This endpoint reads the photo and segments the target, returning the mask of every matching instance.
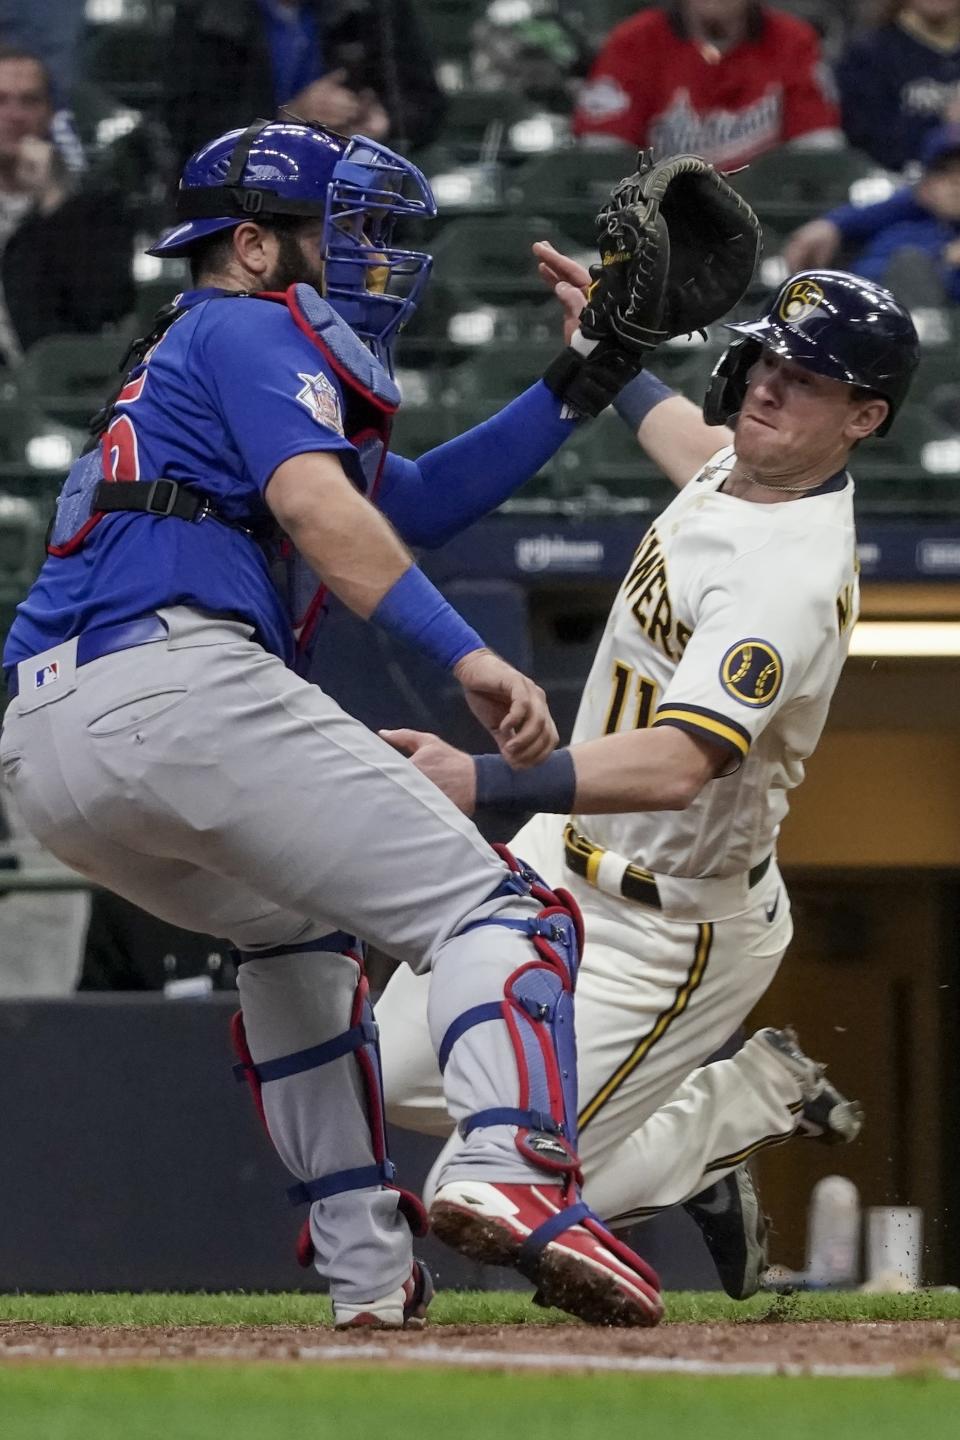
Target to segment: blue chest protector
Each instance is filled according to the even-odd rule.
[[[109,430],[116,406],[136,397],[133,393],[142,383],[152,350],[185,309],[162,312],[152,333],[130,351],[137,361],[118,392],[92,424],[98,442],[74,463],[61,490],[47,548],[50,555],[62,557],[77,553],[95,526],[109,513],[136,511],[193,523],[207,517],[250,533],[261,545],[297,641],[298,661],[305,663],[325,608],[326,588],[275,523],[265,523],[262,516],[228,520],[198,487],[164,479],[121,481],[109,479]],[[254,298],[286,305],[297,328],[320,350],[342,388],[344,436],[356,450],[357,464],[352,479],[369,498],[374,500],[387,449],[392,420],[400,401],[399,390],[387,372],[330,305],[312,287],[301,283],[284,292],[263,292]],[[226,293],[221,299],[237,298]]]

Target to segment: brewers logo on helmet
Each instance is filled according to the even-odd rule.
[[[708,424],[726,424],[740,412],[750,370],[764,348],[818,374],[873,391],[888,401],[889,412],[874,433],[885,435],[905,398],[919,360],[919,340],[911,316],[889,291],[864,278],[843,271],[817,270],[797,273],[784,284],[766,314],[752,322],[725,325],[738,335],[721,357],[713,373],[702,410]]]

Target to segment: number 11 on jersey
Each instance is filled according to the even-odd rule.
[[[611,698],[604,727],[605,735],[618,731],[632,692],[636,695],[633,728],[648,728],[651,724],[659,692],[659,686],[649,678],[638,674],[632,666],[618,660],[614,664]]]

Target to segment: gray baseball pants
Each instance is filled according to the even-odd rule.
[[[169,638],[75,666],[75,641],[23,664],[21,694],[9,705],[0,742],[0,767],[31,832],[66,864],[163,919],[228,939],[247,957],[239,972],[240,998],[250,1052],[257,1065],[314,1048],[348,1030],[359,971],[355,961],[314,944],[336,930],[357,935],[420,971],[431,969],[429,1022],[434,1048],[462,1011],[502,998],[505,978],[532,955],[529,939],[516,930],[487,924],[460,935],[461,927],[486,917],[530,917],[540,907],[526,896],[493,896],[508,872],[470,822],[411,764],[251,639],[249,627],[183,607],[161,611]],[[269,1133],[285,1165],[303,1182],[370,1163],[366,1096],[354,1055],[264,1083],[262,1095]],[[411,1237],[393,1190],[374,1185],[315,1201],[310,1208],[311,1238],[334,1299],[354,1304],[375,1300],[402,1286],[411,1271]],[[454,1047],[444,1077],[446,1103],[454,1120],[488,1107],[518,1104],[518,1068],[504,1024],[483,1024],[468,1030]],[[544,1178],[519,1155],[507,1125],[474,1130],[450,1157],[441,1180],[469,1177],[518,1182]],[[54,658],[57,680],[31,690],[29,679]]]

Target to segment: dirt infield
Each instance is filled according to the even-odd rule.
[[[0,1365],[49,1361],[85,1365],[196,1361],[209,1362],[393,1363],[402,1366],[428,1364],[500,1369],[627,1370],[680,1369],[705,1373],[893,1373],[929,1370],[960,1377],[960,1321],[860,1322],[764,1322],[674,1324],[652,1331],[605,1330],[571,1324],[549,1328],[534,1326],[437,1325],[416,1333],[388,1334],[381,1332],[341,1335],[319,1326],[228,1326],[134,1327],[57,1326],[15,1322],[0,1323]]]

